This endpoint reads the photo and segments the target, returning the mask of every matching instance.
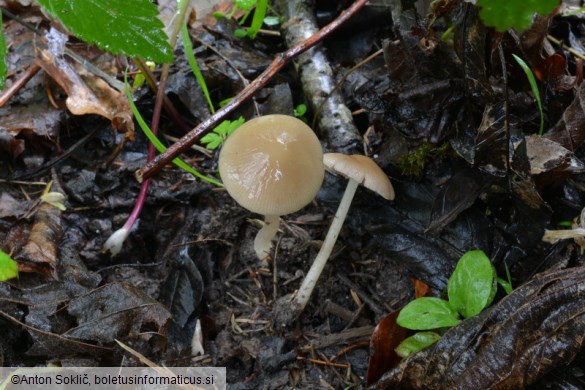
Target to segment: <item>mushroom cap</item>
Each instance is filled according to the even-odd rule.
[[[346,155],[338,153],[326,153],[323,158],[323,162],[327,169],[340,174],[349,179],[353,179],[367,188],[377,193],[386,199],[391,200],[395,199],[395,193],[392,185],[386,174],[382,170],[371,158],[361,155]]]
[[[219,156],[219,171],[227,191],[240,205],[251,211],[259,214],[279,216],[295,212],[311,202],[321,187],[324,176],[323,153],[318,139],[310,127],[295,117],[275,114],[258,117],[248,121],[238,128],[225,142]]]

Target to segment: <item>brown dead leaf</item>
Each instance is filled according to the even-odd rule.
[[[368,385],[375,383],[383,374],[400,363],[401,357],[395,352],[395,348],[408,336],[414,332],[410,330],[399,326],[395,321],[400,311],[396,311],[389,314],[378,323],[373,332],[370,341],[370,358],[368,363],[367,380]]]
[[[26,211],[30,205],[30,201],[24,201],[18,200],[13,197],[7,193],[2,193],[0,196],[0,218],[13,217],[19,217],[23,215]]]
[[[20,252],[15,257],[19,264],[19,272],[34,272],[43,274],[57,279],[56,269],[57,269],[59,241],[62,235],[61,224],[61,211],[57,208],[46,203],[42,203],[35,215],[34,223],[29,237],[27,242]]]
[[[38,60],[43,69],[59,84],[67,94],[66,104],[68,109],[75,115],[96,114],[106,118],[112,121],[112,126],[125,135],[128,140],[133,140],[134,134],[134,127],[132,119],[132,112],[124,94],[112,88],[103,80],[81,69],[74,68],[65,58],[63,54],[65,39],[61,33],[53,29],[46,35],[49,42],[49,49],[37,49]]]
[[[556,142],[569,150],[574,151],[585,139],[585,83],[581,83],[579,87],[575,89],[575,95],[574,99],[566,109],[561,118],[553,128],[543,136],[546,138]]]
[[[53,108],[49,105],[37,105],[17,106],[13,106],[7,111],[0,112],[0,148],[8,152],[14,159],[24,152],[25,148],[25,139],[34,144],[39,144],[45,141],[52,141],[57,138],[63,117],[62,112]]]
[[[69,314],[77,318],[78,325],[63,334],[67,338],[90,341],[96,341],[101,344],[111,343],[116,339],[125,339],[129,337],[136,337],[142,333],[147,333],[152,336],[155,334],[164,335],[171,316],[167,308],[162,304],[147,296],[135,287],[125,283],[111,283],[96,289],[86,294],[72,299],[67,308]]]

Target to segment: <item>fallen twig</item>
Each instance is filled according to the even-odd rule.
[[[277,56],[266,70],[240,92],[237,96],[221,109],[207,119],[202,122],[163,153],[159,155],[136,172],[136,179],[140,182],[151,177],[161,169],[161,168],[187,149],[204,135],[212,130],[215,125],[225,118],[225,116],[233,111],[253,95],[261,88],[266,85],[279,70],[292,59],[317,44],[350,18],[359,10],[363,7],[368,0],[356,0],[352,5],[340,14],[337,18],[315,34],[304,41]]]

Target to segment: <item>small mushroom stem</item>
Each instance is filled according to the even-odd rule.
[[[259,230],[255,238],[254,243],[254,247],[256,254],[259,259],[263,259],[270,254],[271,248],[271,240],[277,233],[280,221],[280,217],[273,215],[265,215],[265,223],[263,227]]]
[[[342,226],[345,220],[352,201],[359,183],[355,180],[349,179],[348,183],[332,223],[327,234],[324,242],[311,267],[301,285],[292,303],[293,307],[297,315],[303,311],[308,302],[314,288],[332,252],[334,246],[339,235]]]

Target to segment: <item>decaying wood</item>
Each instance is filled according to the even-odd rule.
[[[313,110],[318,115],[317,120],[319,129],[331,150],[347,154],[355,154],[361,143],[361,137],[354,123],[350,110],[345,104],[341,93],[335,90],[336,81],[333,75],[333,71],[326,56],[324,48],[318,45],[299,55],[295,61],[295,65],[299,74],[305,94]],[[303,41],[305,37],[315,34],[318,30],[317,24],[313,10],[306,1],[298,0],[288,1],[280,0],[275,3],[281,11],[287,22],[283,24],[282,31],[288,47],[293,47]]]

